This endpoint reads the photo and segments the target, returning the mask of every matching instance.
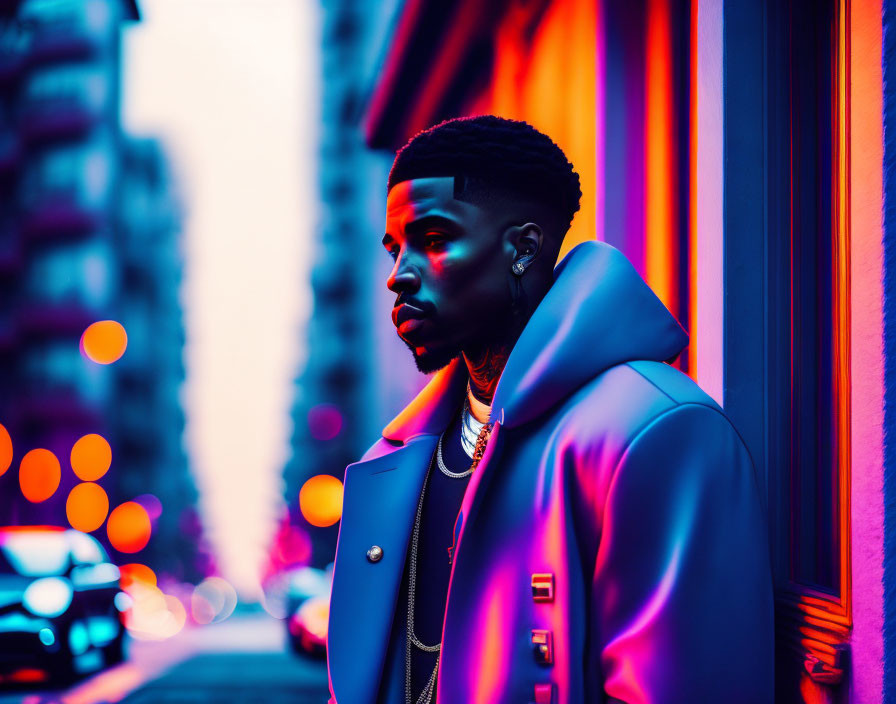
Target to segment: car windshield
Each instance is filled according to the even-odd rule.
[[[0,573],[18,574],[30,577],[40,577],[64,574],[69,565],[69,548],[63,532],[23,533],[4,534],[0,540]]]

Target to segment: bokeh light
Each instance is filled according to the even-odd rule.
[[[111,320],[102,320],[94,323],[87,327],[81,338],[81,351],[90,360],[99,364],[110,364],[118,360],[125,352],[127,345],[127,335],[123,326],[118,322]]]
[[[157,586],[140,581],[130,582],[127,592],[132,600],[130,607],[123,614],[123,621],[131,636],[141,640],[162,640],[176,635],[185,625],[187,613],[183,603],[175,596],[162,592]]]
[[[342,482],[337,478],[330,475],[316,475],[307,480],[300,490],[299,499],[301,513],[310,524],[319,527],[326,527],[334,524],[340,520],[342,511],[343,489]]]
[[[11,438],[6,428],[0,423],[0,476],[8,470],[11,465],[13,457],[13,450]]]
[[[219,577],[209,577],[196,586],[191,595],[191,614],[195,622],[203,625],[224,620],[232,614],[237,604],[237,593],[230,583]]]
[[[311,538],[306,531],[298,526],[287,524],[278,531],[271,549],[271,562],[279,569],[305,564],[310,560],[312,552]]]
[[[80,480],[90,482],[95,481],[104,476],[111,466],[112,454],[110,444],[99,434],[87,434],[76,441],[72,448],[70,458],[72,469]]]
[[[66,503],[66,515],[71,526],[76,529],[88,533],[94,531],[102,525],[108,513],[109,507],[109,502],[107,494],[99,485],[92,482],[84,482],[73,487],[68,496]]]
[[[314,636],[321,641],[326,641],[327,637],[329,616],[329,608],[330,604],[329,597],[325,596],[318,596],[307,599],[302,605],[296,615],[299,622]]]
[[[159,498],[152,494],[147,493],[134,498],[133,501],[143,506],[149,516],[151,521],[156,521],[160,516],[162,512],[162,504]]]
[[[342,415],[338,407],[332,404],[324,403],[316,405],[309,410],[308,415],[308,420],[309,430],[311,434],[315,439],[323,441],[331,440],[337,436],[341,430],[343,422]]]
[[[136,502],[130,501],[122,504],[115,508],[109,516],[107,524],[107,535],[112,546],[121,553],[134,553],[144,548],[148,542],[151,534],[151,524],[149,516],[145,508]]]
[[[146,565],[138,563],[129,563],[120,566],[120,584],[123,589],[127,590],[135,583],[140,583],[146,585],[153,586],[157,586],[157,578],[155,572]]]
[[[59,485],[61,477],[61,469],[59,461],[53,453],[46,449],[39,448],[29,451],[21,460],[19,472],[19,481],[22,493],[29,502],[38,503],[50,498],[55,492]]]

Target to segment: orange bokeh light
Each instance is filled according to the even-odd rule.
[[[110,543],[117,551],[125,553],[134,553],[144,548],[148,542],[151,534],[151,523],[147,512],[141,505],[132,501],[128,501],[115,508],[109,516],[107,524],[107,532]]]
[[[61,477],[61,469],[59,461],[51,451],[44,449],[35,449],[28,452],[21,460],[19,472],[19,481],[22,493],[29,502],[38,503],[50,498],[55,492],[59,485]]]
[[[118,360],[125,352],[127,345],[127,335],[123,326],[118,322],[111,320],[102,320],[94,323],[87,327],[81,337],[81,350],[89,359],[99,364],[110,364]]]
[[[330,475],[316,475],[305,482],[300,491],[299,497],[300,509],[305,519],[312,525],[319,527],[326,527],[332,525],[340,520],[342,511],[343,491],[342,482],[337,478]]]
[[[126,589],[136,582],[152,586],[157,586],[157,577],[153,570],[147,566],[139,563],[129,563],[119,567],[121,588]]]
[[[0,475],[4,474],[11,465],[13,457],[13,450],[11,438],[8,432],[4,426],[0,424]]]
[[[101,486],[92,482],[85,482],[77,485],[70,491],[66,503],[66,515],[71,526],[78,530],[89,533],[100,527],[108,514],[109,504],[108,496]]]
[[[70,458],[72,468],[74,472],[81,480],[90,482],[95,481],[105,475],[111,465],[112,455],[110,444],[100,435],[96,434],[88,434],[77,440],[72,448]]]

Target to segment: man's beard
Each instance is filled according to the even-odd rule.
[[[406,341],[402,339],[411,352],[416,366],[421,373],[428,374],[438,371],[448,365],[451,361],[460,356],[461,350],[448,347],[437,348],[436,350],[426,352],[422,354],[418,354],[415,347]]]

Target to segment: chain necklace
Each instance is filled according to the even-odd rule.
[[[461,425],[461,440],[462,446],[466,454],[472,459],[475,448],[476,441],[484,423],[474,417],[471,411],[469,401],[469,384],[468,387],[468,394],[465,398]]]
[[[442,450],[442,440],[444,434],[439,439],[436,455],[436,457],[439,469],[443,474],[451,478],[463,478],[469,476],[472,472],[474,467],[471,464],[471,467],[465,471],[460,473],[453,472],[449,470],[443,459]]]
[[[462,478],[470,475],[479,464],[491,431],[492,423],[485,423],[481,427],[476,440],[471,467],[463,473],[450,472],[444,462],[441,449],[444,432],[440,436],[437,448],[427,470],[420,496],[414,522],[409,560],[408,605],[406,649],[405,704],[412,704],[411,661],[412,645],[422,651],[438,653],[433,671],[415,704],[424,704],[431,701],[434,694],[435,684],[440,662],[441,641],[434,645],[426,645],[419,640],[414,631],[414,609],[416,586],[416,564],[423,503],[426,489],[435,459],[441,472],[452,478]]]
[[[406,704],[411,704],[412,700],[411,687],[411,645],[426,652],[437,652],[436,662],[432,673],[420,696],[415,703],[420,704],[431,700],[439,664],[441,643],[432,646],[428,646],[419,641],[414,632],[414,611],[416,576],[416,565],[418,542],[424,496],[426,487],[433,465],[431,460],[424,482],[417,508],[412,538],[409,573],[406,655],[406,675],[405,680]]]

